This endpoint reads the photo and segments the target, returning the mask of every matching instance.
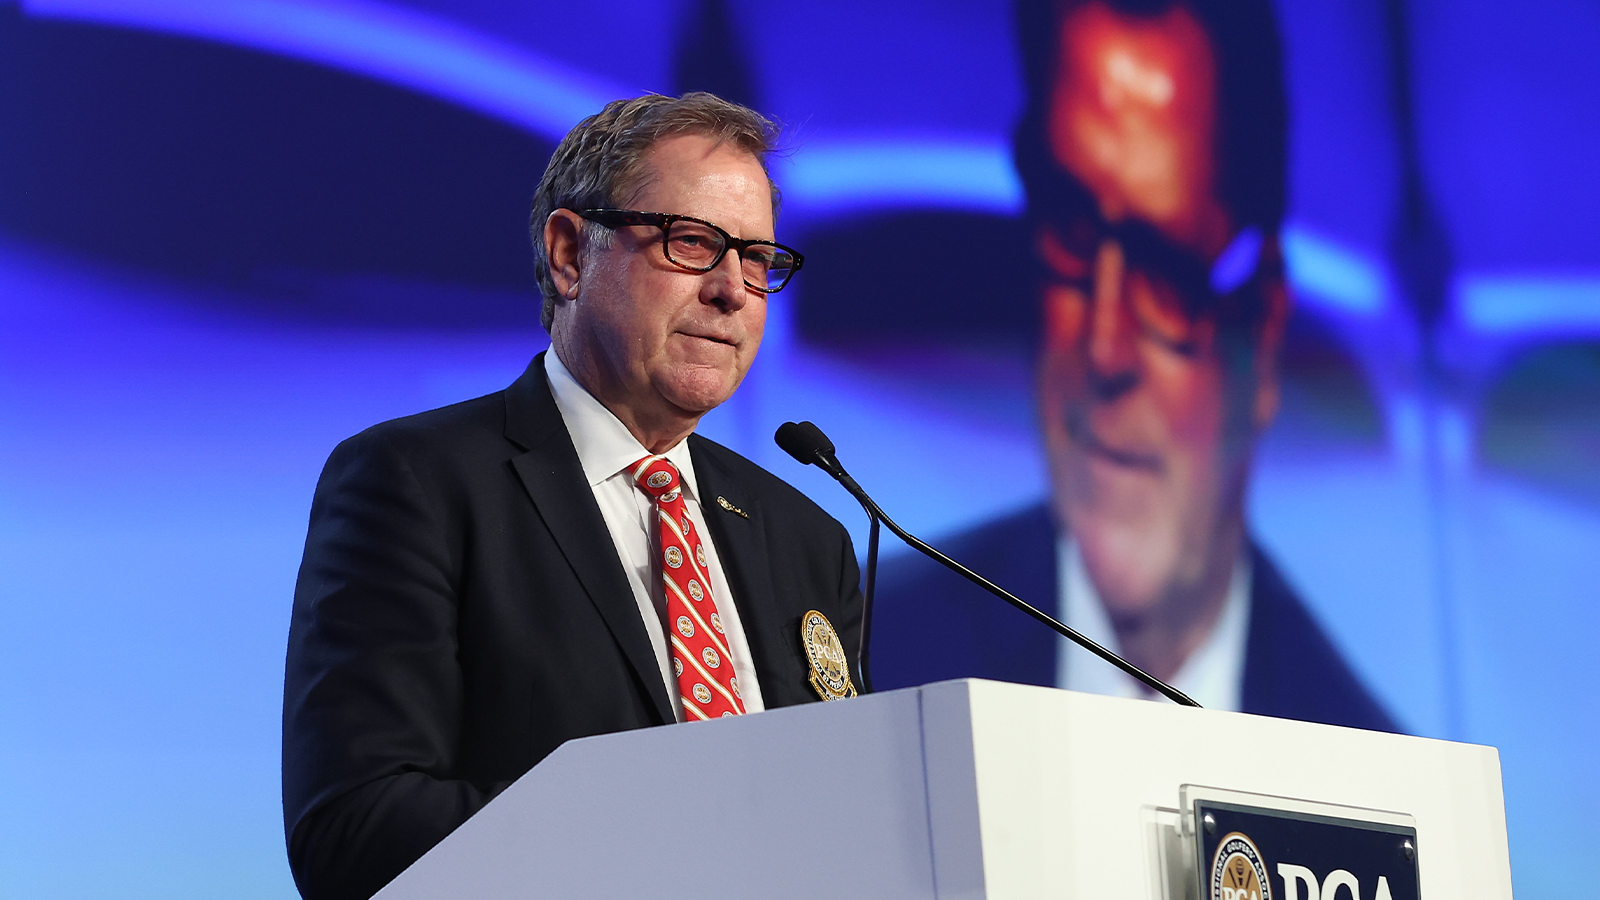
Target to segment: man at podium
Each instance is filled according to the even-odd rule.
[[[553,342],[505,392],[374,426],[335,448],[317,486],[291,620],[285,685],[283,774],[286,837],[297,886],[311,900],[369,897],[566,739],[647,726],[740,714],[820,699],[802,638],[858,647],[860,604],[856,558],[844,528],[798,492],[732,451],[693,434],[699,419],[733,394],[757,354],[768,300],[801,269],[802,255],[774,240],[777,193],[764,166],[774,127],[757,113],[705,93],[618,100],[574,128],[558,146],[537,189],[530,222],[545,325]],[[681,772],[685,791],[703,773]]]

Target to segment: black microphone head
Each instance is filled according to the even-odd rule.
[[[775,442],[788,453],[803,464],[815,464],[820,460],[831,459],[835,452],[834,445],[818,427],[807,420],[801,423],[787,422],[780,426],[775,433]]]

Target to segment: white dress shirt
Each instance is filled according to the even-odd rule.
[[[1181,665],[1169,683],[1208,709],[1239,711],[1250,606],[1251,565],[1246,555],[1234,565],[1223,608],[1212,631]],[[1058,600],[1058,614],[1067,625],[1118,654],[1123,653],[1108,615],[1090,579],[1079,547],[1065,536],[1057,542]],[[1068,689],[1131,698],[1152,698],[1150,690],[1113,666],[1063,638],[1057,661],[1057,685]]]
[[[632,481],[631,468],[649,453],[618,419],[575,380],[553,349],[546,353],[544,365],[556,403],[627,576],[677,719],[684,719],[677,679],[673,673],[665,630],[666,601],[659,559],[659,530],[653,500]],[[764,705],[749,646],[735,602],[700,503],[696,477],[687,441],[682,441],[664,455],[680,472],[688,514],[702,537],[711,582],[712,596],[724,625],[741,696],[747,712],[762,712]]]

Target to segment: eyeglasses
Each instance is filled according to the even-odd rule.
[[[1247,321],[1259,307],[1259,297],[1247,288],[1276,265],[1275,259],[1263,254],[1264,237],[1260,227],[1248,226],[1238,231],[1217,258],[1208,260],[1177,244],[1151,224],[1140,220],[1108,221],[1100,211],[1097,198],[1083,185],[1049,159],[1025,167],[1031,222],[1048,281],[1074,289],[1086,298],[1094,297],[1099,254],[1108,242],[1117,246],[1123,258],[1124,298],[1147,335],[1180,352],[1192,352],[1200,323]]]
[[[797,251],[772,241],[735,238],[721,228],[707,221],[684,215],[613,209],[588,209],[575,212],[582,217],[611,229],[625,226],[652,226],[660,228],[663,234],[662,247],[665,258],[674,265],[693,272],[707,272],[717,267],[730,247],[737,252],[745,286],[763,293],[774,293],[782,289],[802,266],[804,257]]]

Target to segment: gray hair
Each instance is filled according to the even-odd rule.
[[[766,156],[777,140],[778,128],[771,120],[748,108],[704,92],[691,92],[677,98],[655,94],[609,102],[600,112],[583,120],[562,139],[552,156],[534,194],[529,222],[537,280],[543,297],[540,322],[550,331],[558,298],[544,241],[544,225],[551,213],[562,208],[578,210],[619,206],[643,186],[645,154],[661,139],[688,134],[708,136],[751,153],[766,171]],[[582,234],[586,242],[609,240],[609,230],[585,220]],[[774,217],[778,210],[780,195],[768,172]]]

